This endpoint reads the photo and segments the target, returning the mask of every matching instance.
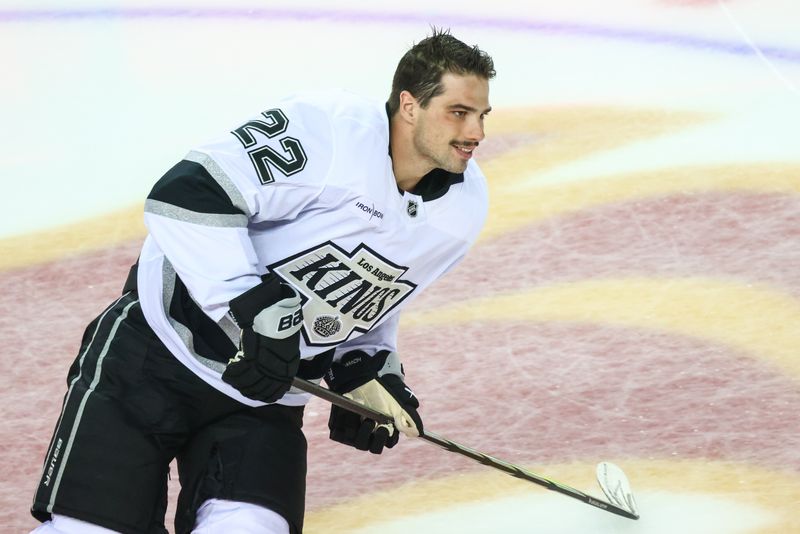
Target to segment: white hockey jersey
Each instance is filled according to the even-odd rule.
[[[399,312],[425,288],[459,261],[475,240],[487,215],[486,180],[473,160],[462,175],[436,169],[424,178],[413,192],[402,192],[396,185],[389,148],[389,120],[383,105],[339,91],[291,97],[218,139],[193,150],[155,185],[145,204],[145,222],[149,232],[140,255],[137,281],[140,301],[148,323],[176,358],[211,386],[252,407],[264,404],[245,397],[220,379],[222,371],[238,345],[239,331],[227,314],[229,301],[259,283],[266,272],[273,272],[297,289],[303,298],[302,357],[305,361],[334,348],[337,355],[355,348],[396,350]],[[289,405],[305,404],[309,396],[293,389],[278,402]]]

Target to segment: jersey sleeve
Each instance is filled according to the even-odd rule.
[[[293,218],[317,197],[324,187],[333,151],[329,122],[325,114],[313,107],[289,101],[279,108],[273,108],[246,122],[226,135],[191,152],[156,183],[145,202],[145,223],[149,233],[203,312],[217,322],[226,314],[230,300],[259,283],[263,271],[249,236],[250,229],[255,225]]]
[[[345,342],[335,348],[334,361],[340,361],[342,356],[347,352],[354,350],[360,350],[372,355],[381,350],[388,350],[392,352],[397,352],[397,341],[400,313],[396,313],[376,327],[362,335]]]

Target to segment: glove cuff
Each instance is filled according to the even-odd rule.
[[[389,352],[382,367],[378,371],[376,376],[379,378],[388,374],[397,375],[403,380],[405,377],[403,367],[400,361],[399,355],[395,352]]]
[[[338,362],[334,362],[323,377],[329,388],[338,393],[345,393],[353,390],[376,378],[391,353],[385,350],[377,352],[373,357],[360,350],[354,350],[344,354]]]
[[[283,283],[279,277],[271,273],[263,275],[261,283],[231,300],[229,304],[230,310],[230,315],[241,329],[252,327],[254,318],[263,310],[286,298],[294,297],[298,294],[290,285]]]

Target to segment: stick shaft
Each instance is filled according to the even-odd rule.
[[[438,435],[430,431],[426,431],[419,437],[446,450],[469,458],[489,467],[502,471],[513,476],[539,485],[551,490],[576,499],[611,513],[631,519],[638,519],[639,516],[608,502],[595,498],[576,489],[531,472],[513,464],[496,458]],[[369,408],[348,398],[333,392],[328,389],[303,379],[295,377],[292,385],[297,388],[345,409],[382,424],[393,423],[393,419],[387,415]]]

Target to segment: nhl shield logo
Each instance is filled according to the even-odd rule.
[[[407,204],[407,212],[410,217],[416,217],[418,212],[418,204],[416,200],[409,200]]]

